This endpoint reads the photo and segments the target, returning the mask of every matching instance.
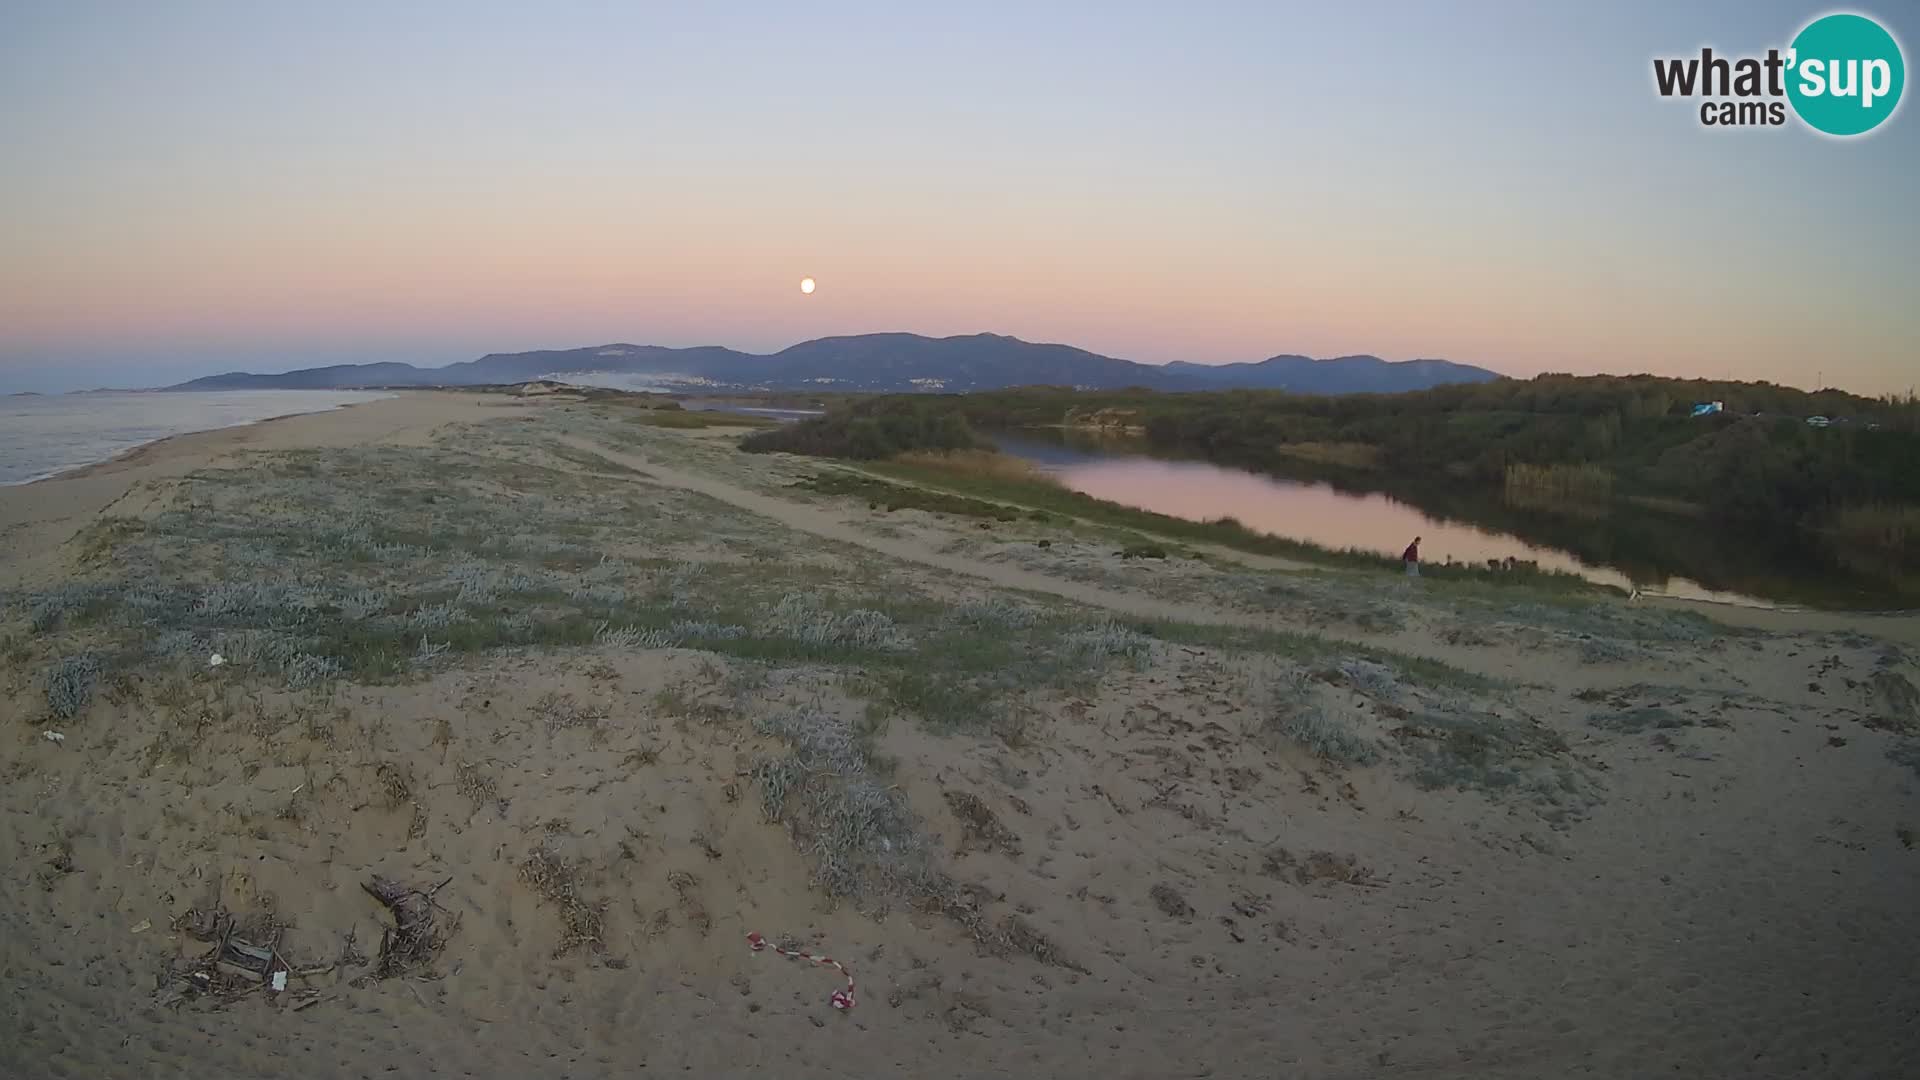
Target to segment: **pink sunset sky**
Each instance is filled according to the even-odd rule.
[[[1596,12],[1407,4],[1342,15],[1275,5],[993,7],[924,10],[829,4],[712,11],[640,5],[484,6],[13,5],[0,15],[0,144],[9,147],[0,200],[0,390],[156,384],[213,371],[388,360],[434,365],[498,351],[622,341],[771,351],[814,336],[886,330],[1005,333],[1145,361],[1253,361],[1280,352],[1452,358],[1509,373],[1639,371],[1901,392],[1920,379],[1916,117],[1909,108],[1873,137],[1844,144],[1795,129],[1714,133],[1649,89],[1648,57],[1717,44],[1765,50],[1812,13],[1784,4],[1627,5]],[[1493,44],[1500,64],[1432,66]]]

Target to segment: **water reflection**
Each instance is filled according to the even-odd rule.
[[[1231,516],[1253,529],[1338,549],[1347,547],[1395,557],[1418,535],[1425,560],[1481,563],[1513,557],[1624,589],[1634,585],[1651,594],[1761,607],[1777,606],[1759,590],[1728,587],[1720,574],[1689,576],[1686,563],[1649,558],[1649,551],[1678,550],[1697,567],[1753,563],[1748,580],[1763,581],[1805,564],[1798,551],[1776,553],[1750,537],[1715,536],[1699,522],[1666,520],[1652,514],[1585,508],[1576,514],[1502,505],[1485,497],[1435,491],[1422,496],[1343,488],[1325,480],[1287,478],[1199,461],[1146,456],[1138,443],[1073,440],[1028,433],[989,435],[1004,452],[1036,462],[1074,489],[1095,497],[1195,521]]]

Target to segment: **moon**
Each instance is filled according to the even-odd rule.
[[[816,281],[811,277],[804,277],[800,282],[800,290],[803,294],[810,295],[816,290]]]

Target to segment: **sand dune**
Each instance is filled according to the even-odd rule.
[[[1898,1077],[1919,1069],[1920,701],[1912,619],[1780,614],[1758,629],[1671,610],[1207,559],[1120,560],[1111,537],[1058,520],[991,523],[877,509],[792,488],[816,463],[738,455],[724,438],[654,428],[628,409],[500,397],[424,394],[169,441],[104,467],[0,494],[0,705],[12,719],[0,741],[0,1074],[12,1076],[626,1076],[648,1071],[719,1075],[1499,1077],[1680,1075]],[[445,945],[422,965],[375,977],[386,910],[362,888],[375,875],[430,891]],[[220,995],[193,980],[220,937],[270,941],[289,988]],[[836,970],[748,949],[748,933],[833,956],[855,976],[857,1005],[835,1010]],[[210,912],[238,928],[200,941]]]

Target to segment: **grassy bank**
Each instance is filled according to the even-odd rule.
[[[1509,497],[1519,496],[1557,500],[1591,500],[1603,502],[1612,497],[1613,477],[1607,469],[1593,465],[1559,465],[1537,466],[1516,463],[1507,465],[1504,478],[1504,488]]]
[[[778,420],[746,414],[713,410],[662,409],[645,412],[635,417],[634,422],[653,427],[682,430],[694,430],[712,428],[745,428],[764,429],[781,426]]]
[[[1920,567],[1920,506],[1878,504],[1845,508],[1835,514],[1827,530],[1836,544],[1844,549],[1877,555],[1907,565]]]
[[[73,541],[85,572],[59,585],[0,597],[0,629],[10,660],[37,669],[47,716],[66,724],[83,715],[93,696],[144,670],[203,667],[217,653],[231,672],[294,689],[410,680],[477,654],[558,648],[695,649],[744,662],[844,668],[878,710],[913,715],[942,728],[999,729],[1019,694],[1084,689],[1111,665],[1137,662],[1161,641],[1154,630],[1042,603],[1000,598],[955,604],[883,581],[885,571],[859,559],[830,574],[792,554],[820,546],[704,496],[665,487],[518,424],[455,432],[429,448],[294,451],[253,456],[239,467],[203,470],[181,481],[171,506],[147,518],[106,518]],[[844,471],[822,478],[834,494],[899,497],[902,505],[972,516],[1021,516],[1046,511]],[[1083,498],[988,461],[959,464],[923,461],[883,466],[933,480],[946,476],[1076,507]],[[553,416],[549,424],[592,423],[604,435],[626,426],[618,413],[602,417]],[[1209,639],[1210,630],[1182,630],[1185,640]],[[1111,506],[1114,523],[1140,519]],[[716,545],[731,558],[709,561]]]
[[[1157,449],[1255,469],[1278,469],[1289,461],[1339,462],[1343,467],[1390,470],[1394,475],[1594,497],[1604,473],[1607,493],[1649,496],[1695,503],[1724,521],[1796,530],[1818,525],[1833,508],[1888,503],[1920,506],[1920,474],[1908,466],[1920,452],[1920,406],[1829,391],[1813,394],[1765,384],[1725,384],[1653,378],[1543,376],[1536,379],[1447,386],[1413,393],[1327,397],[1271,391],[1166,394],[1147,391],[1086,392],[1040,387],[960,395],[898,395],[862,400],[767,439],[761,447],[828,456],[876,459],[907,450],[965,448],[965,423],[984,429],[1060,426],[1136,431]],[[1724,400],[1726,412],[1704,417],[1688,416],[1692,401]],[[1803,421],[1816,414],[1837,418],[1831,427],[1812,428]]]
[[[825,474],[814,483],[818,490],[864,498],[890,509],[912,508],[1008,521],[1038,513],[1195,545],[1214,545],[1244,552],[1344,569],[1400,572],[1399,560],[1372,552],[1332,548],[1260,532],[1229,518],[1201,522],[1129,507],[1071,490],[1017,459],[977,451],[944,455],[923,452],[860,465],[858,473]],[[1464,565],[1428,564],[1422,574],[1443,581],[1472,581],[1596,593],[1608,591],[1575,575],[1523,565],[1500,571]]]
[[[901,395],[850,402],[818,418],[746,440],[745,447],[877,462],[918,451],[964,449],[979,444],[972,429],[1131,432],[1151,453],[1333,483],[1344,490],[1384,492],[1439,519],[1463,518],[1652,582],[1677,575],[1713,589],[1827,607],[1896,607],[1914,604],[1920,557],[1899,519],[1920,503],[1920,472],[1907,467],[1920,451],[1920,413],[1910,404],[1764,386],[1722,386],[1643,377],[1586,379],[1555,376],[1393,395],[1307,396],[1274,391],[1174,394],[1037,387],[961,395]],[[1686,403],[1698,395],[1729,402],[1725,414],[1691,418]],[[1828,428],[1809,427],[1800,417],[1815,411],[1841,418]],[[1262,544],[1250,549],[1314,559],[1314,552]],[[1245,537],[1217,540],[1247,548]]]

